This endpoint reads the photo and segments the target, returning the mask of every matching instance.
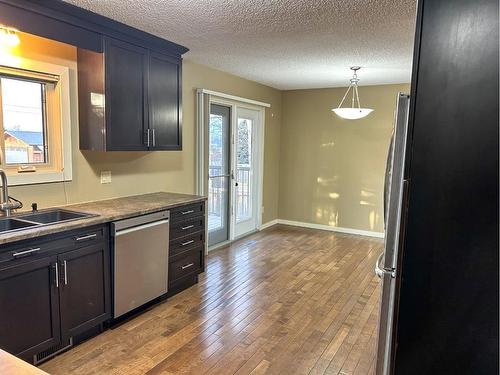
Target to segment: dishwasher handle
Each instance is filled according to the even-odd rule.
[[[130,233],[153,227],[160,225],[166,224],[170,223],[168,219],[164,219],[166,220],[162,220],[133,227],[126,229],[119,230],[115,231],[114,236],[116,237]]]
[[[117,221],[111,223],[111,235],[116,236],[118,232],[123,232],[121,231],[126,230],[139,227],[143,228],[145,224],[155,223],[166,220],[168,222],[170,215],[169,211],[162,211],[149,214],[137,216]]]

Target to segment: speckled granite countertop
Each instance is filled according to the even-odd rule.
[[[43,225],[0,234],[0,245],[41,236],[90,226],[154,212],[169,209],[188,204],[206,200],[206,197],[195,195],[161,192],[147,194],[110,199],[56,207],[70,210],[92,214],[97,216],[53,224]],[[26,214],[25,212],[19,214],[19,215]],[[18,215],[13,215],[14,219]]]

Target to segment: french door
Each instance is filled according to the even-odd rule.
[[[227,103],[211,102],[210,107],[208,138],[209,149],[208,184],[208,245],[213,246],[245,235],[258,229],[260,212],[260,175],[262,155],[262,111]]]
[[[212,246],[229,240],[230,236],[229,230],[230,210],[230,188],[231,166],[230,152],[231,138],[230,124],[231,120],[231,111],[230,107],[215,104],[211,104],[210,109],[208,138],[209,150],[208,193],[208,246]]]
[[[235,154],[233,160],[232,178],[234,191],[233,200],[234,226],[234,238],[239,237],[244,235],[257,229],[258,173],[257,175],[259,159],[258,154],[259,148],[258,127],[260,111],[240,107],[236,107],[236,123],[234,129],[234,144]]]

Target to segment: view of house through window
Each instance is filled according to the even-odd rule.
[[[5,157],[4,164],[8,165],[19,164],[39,164],[47,162],[46,132],[45,83],[12,78],[2,77],[0,80],[2,109],[1,107]]]

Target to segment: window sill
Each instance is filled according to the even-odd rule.
[[[41,184],[59,182],[71,181],[72,177],[70,173],[60,172],[29,172],[25,173],[9,174],[7,176],[9,186],[15,186],[37,184]]]

